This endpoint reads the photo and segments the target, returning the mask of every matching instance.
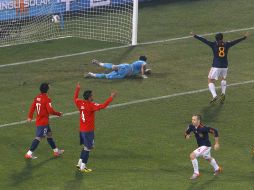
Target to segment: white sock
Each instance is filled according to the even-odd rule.
[[[27,155],[31,156],[33,153],[33,152],[29,150],[27,153]]]
[[[59,150],[60,149],[56,148],[52,150],[55,152],[59,152]]]
[[[213,157],[210,162],[210,163],[213,167],[215,171],[219,169],[219,167],[217,163]]]
[[[101,67],[105,66],[103,65],[105,64],[100,62],[99,64]]]
[[[86,168],[86,164],[85,163],[81,163],[80,168],[80,170],[84,170]]]
[[[227,84],[226,80],[222,80],[221,82],[221,86],[222,94],[225,94],[226,90]]]
[[[193,166],[194,172],[195,174],[199,174],[199,171],[198,162],[196,158],[192,160],[191,161]]]
[[[82,159],[79,159],[78,164],[80,167],[82,163]]]
[[[215,84],[213,83],[209,83],[208,86],[211,93],[214,99],[217,95],[215,87]]]

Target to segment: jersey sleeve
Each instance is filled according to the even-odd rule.
[[[194,39],[195,38],[204,43],[211,47],[212,47],[213,44],[214,43],[200,36],[196,35],[194,35]]]
[[[62,116],[61,115],[61,113],[57,111],[56,112],[52,106],[51,99],[48,99],[46,103],[46,108],[48,113],[52,115]]]
[[[185,139],[186,137],[186,136],[190,134],[192,131],[191,127],[189,126],[191,125],[189,125],[186,130],[185,133]]]
[[[90,111],[98,111],[98,110],[106,108],[110,103],[111,101],[112,103],[113,98],[111,97],[109,97],[103,104],[99,104],[95,103],[91,104],[90,110],[91,109]]]
[[[245,36],[243,37],[242,37],[238,39],[231,41],[227,42],[228,47],[231,47],[244,40],[248,37]]]
[[[208,127],[205,128],[209,131],[208,132],[214,135],[214,137],[219,137],[218,130],[214,128]]]
[[[31,104],[28,116],[29,119],[32,119],[33,117],[33,115],[36,107],[35,103],[36,104],[34,100],[32,104]]]

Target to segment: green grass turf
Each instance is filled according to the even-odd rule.
[[[0,189],[42,189],[46,190],[75,189],[127,189],[164,189],[189,190],[254,189],[253,177],[254,173],[252,149],[253,145],[253,103],[254,83],[228,87],[226,101],[224,105],[209,105],[210,95],[208,91],[189,95],[185,95],[159,100],[130,105],[101,111],[96,114],[96,148],[91,154],[88,165],[95,171],[88,174],[82,174],[76,171],[75,165],[79,157],[80,151],[78,132],[78,115],[73,115],[51,120],[51,124],[57,144],[66,151],[63,157],[56,159],[52,158],[52,153],[46,141],[41,142],[35,154],[40,158],[36,160],[26,161],[22,158],[29,147],[34,135],[34,123],[0,128],[0,149],[1,153],[0,162]],[[80,81],[82,89],[93,89],[96,101],[101,102],[108,97],[112,89],[118,90],[119,95],[112,104],[123,103],[143,99],[207,88],[207,75],[212,59],[211,50],[193,38],[171,42],[138,46],[134,48],[127,48],[40,62],[40,63],[0,68],[0,97],[0,124],[10,123],[25,120],[31,101],[38,92],[38,85],[45,80],[51,83],[50,96],[53,100],[53,105],[56,109],[65,113],[76,111],[72,98],[76,83]],[[199,0],[201,1],[174,1],[170,3],[151,3],[141,6],[139,24],[139,41],[142,42],[187,36],[191,30],[200,33],[223,31],[231,29],[252,27],[253,9],[253,4],[251,0],[218,1]],[[183,135],[193,113],[201,113],[204,118],[204,123],[219,130],[221,149],[212,153],[224,170],[223,174],[217,177],[212,176],[212,167],[205,161],[199,158],[201,176],[198,180],[193,182],[188,179],[192,173],[192,166],[189,160],[189,153],[196,148],[195,138],[185,141]],[[0,49],[0,64],[3,64],[86,51],[119,45],[102,42],[70,39],[10,47]],[[153,73],[147,80],[131,79],[114,81],[87,79],[82,78],[83,74],[89,71],[102,72],[102,69],[89,64],[92,58],[115,63],[130,62],[142,54],[147,54]],[[230,62],[228,80],[228,84],[253,80],[253,37],[230,49],[229,58]],[[239,37],[243,32],[225,34],[225,40]],[[212,40],[213,36],[207,37]]]

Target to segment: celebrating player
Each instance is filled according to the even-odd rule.
[[[222,170],[218,165],[214,158],[212,157],[210,152],[211,150],[211,143],[209,140],[209,136],[208,132],[214,134],[215,140],[214,150],[218,150],[219,148],[219,141],[218,132],[215,128],[207,127],[201,123],[201,116],[197,114],[192,116],[192,124],[190,124],[185,132],[185,138],[188,139],[190,138],[190,134],[192,131],[195,135],[196,140],[198,145],[198,148],[191,153],[190,156],[194,171],[193,175],[189,178],[192,180],[195,179],[200,176],[197,158],[201,156],[205,159],[210,162],[210,163],[214,169],[214,175],[218,175]]]
[[[136,76],[140,74],[142,78],[147,78],[146,74],[150,74],[151,73],[151,69],[146,69],[146,65],[147,57],[145,56],[140,56],[139,59],[131,64],[126,64],[128,63],[123,64],[115,65],[111,63],[103,63],[96,60],[92,60],[92,63],[98,66],[100,66],[111,70],[113,71],[107,74],[104,73],[98,74],[90,72],[84,77],[88,77],[99,78],[101,79],[103,78],[110,79],[121,79],[132,76]]]
[[[35,109],[37,114],[36,119],[36,136],[34,140],[33,139],[32,144],[29,150],[25,155],[26,160],[27,159],[34,159],[38,158],[34,156],[33,153],[38,146],[40,142],[43,137],[47,137],[47,141],[53,150],[55,158],[56,157],[60,156],[64,151],[57,148],[53,139],[51,129],[49,125],[49,115],[55,115],[60,116],[63,114],[60,112],[58,112],[54,110],[51,103],[51,99],[48,97],[47,93],[49,89],[49,84],[47,83],[42,83],[40,86],[40,94],[34,98],[34,100],[30,108],[30,109],[27,121],[31,122]]]
[[[80,145],[84,145],[81,152],[80,159],[79,159],[77,167],[79,168],[81,172],[91,172],[92,170],[87,168],[87,165],[89,156],[89,152],[93,149],[94,141],[94,135],[95,125],[94,127],[95,112],[100,110],[106,108],[116,95],[116,92],[112,92],[110,97],[102,104],[98,104],[93,102],[93,95],[91,90],[88,90],[84,91],[83,96],[84,100],[78,99],[78,97],[80,89],[80,85],[78,82],[74,95],[74,102],[78,109],[80,113]]]
[[[217,39],[213,42],[209,41],[206,39],[193,33],[191,33],[195,38],[206,44],[212,48],[214,57],[212,66],[208,75],[208,86],[213,98],[210,102],[211,103],[215,102],[218,98],[215,87],[215,80],[218,80],[218,78],[221,78],[221,92],[220,101],[222,104],[225,100],[226,86],[227,86],[226,79],[228,67],[228,61],[227,57],[229,48],[240,42],[245,39],[246,39],[249,34],[248,35],[248,31],[244,36],[240,38],[233,41],[229,41],[225,42],[223,40],[223,35],[222,33],[218,33],[215,35],[215,39]]]

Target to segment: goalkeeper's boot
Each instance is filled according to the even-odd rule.
[[[87,173],[92,172],[92,169],[90,169],[86,167],[84,169],[80,169],[80,173],[81,172]]]
[[[221,172],[222,174],[222,167],[219,166],[219,169],[218,169],[214,171],[214,176],[216,176],[220,174]]]
[[[37,159],[37,157],[32,154],[32,155],[25,154],[25,159]]]
[[[53,153],[54,155],[54,157],[60,157],[64,152],[64,150],[58,150],[58,151]]]
[[[100,62],[98,60],[94,59],[93,59],[91,63],[95,65],[100,66]]]
[[[190,178],[190,180],[194,180],[198,178],[200,175],[201,174],[194,173],[193,174]]]
[[[222,93],[220,97],[220,103],[223,104],[225,100],[225,94]]]
[[[210,104],[211,104],[217,101],[218,97],[219,96],[214,97],[210,102]]]

